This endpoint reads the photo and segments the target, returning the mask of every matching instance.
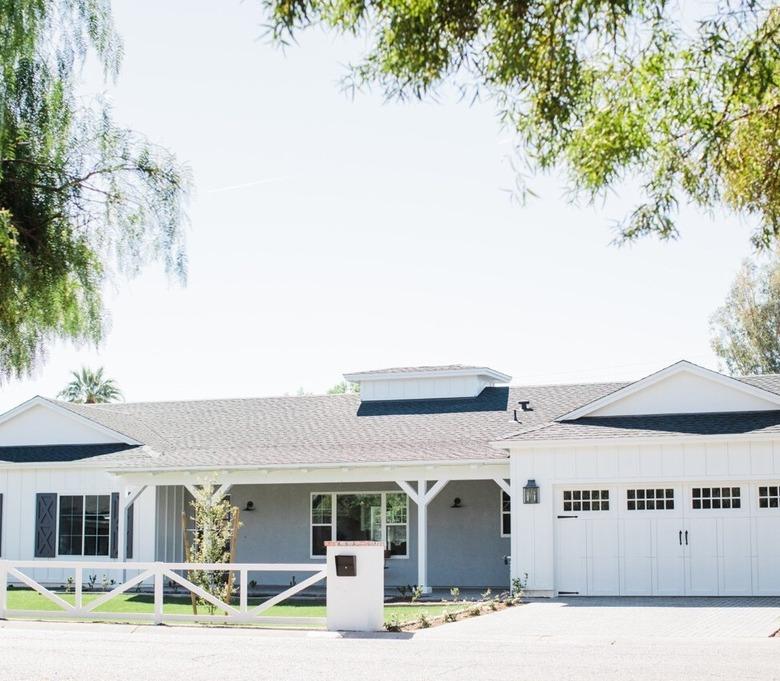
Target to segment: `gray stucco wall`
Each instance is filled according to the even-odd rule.
[[[509,569],[504,563],[504,556],[509,553],[509,539],[500,537],[500,495],[498,486],[492,480],[450,482],[431,503],[428,516],[429,580],[433,587],[489,587],[507,589],[509,581]],[[241,562],[315,562],[310,557],[310,496],[311,492],[372,491],[399,491],[394,482],[376,484],[306,485],[235,485],[230,492],[232,502],[242,510],[250,499],[257,509],[251,512],[242,511],[237,560]],[[169,487],[158,490],[157,555],[160,560],[179,560],[181,553],[180,515],[186,499],[183,488]],[[417,584],[417,516],[415,503],[409,502],[409,558],[392,558],[385,575],[387,586]],[[287,585],[293,575],[283,573],[263,573],[250,576],[261,584]],[[462,508],[450,508],[455,497],[461,497]],[[296,575],[297,582],[309,575],[302,573]]]

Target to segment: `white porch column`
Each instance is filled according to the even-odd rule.
[[[424,499],[427,489],[427,480],[418,480],[418,490],[419,498],[423,500],[417,502],[417,540],[418,574],[417,584],[422,587],[423,593],[430,593],[432,590],[428,582],[428,556],[427,539],[428,515],[427,511],[428,505]]]
[[[428,527],[427,516],[428,505],[450,480],[446,479],[439,479],[429,490],[427,486],[428,481],[420,478],[417,482],[417,490],[413,488],[409,482],[403,481],[395,481],[417,506],[417,547],[418,569],[418,586],[422,588],[422,593],[430,593],[432,589],[428,582],[428,564],[427,531]]]

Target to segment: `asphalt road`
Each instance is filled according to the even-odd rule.
[[[720,638],[638,637],[629,630],[616,637],[613,632],[539,634],[514,631],[511,618],[501,613],[481,618],[487,627],[471,621],[431,629],[416,635],[341,636],[324,632],[291,632],[95,624],[0,622],[0,680],[58,680],[67,681],[117,680],[218,681],[222,679],[287,681],[418,680],[518,681],[537,679],[550,681],[627,680],[692,681],[722,679],[745,681],[780,679],[780,640],[763,637]]]

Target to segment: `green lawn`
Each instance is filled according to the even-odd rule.
[[[98,608],[95,612],[110,613],[153,613],[153,596],[149,594],[123,593]],[[8,608],[18,610],[55,611],[61,609],[43,596],[33,590],[23,589],[10,589],[8,593]],[[416,620],[423,612],[429,617],[439,616],[447,608],[454,609],[452,605],[440,604],[417,604],[413,605],[385,605],[385,621],[395,616],[402,622]],[[325,605],[320,603],[298,602],[276,605],[265,612],[263,616],[290,617],[325,617]],[[165,595],[164,600],[164,609],[167,614],[192,614],[192,608],[189,596]],[[84,592],[83,599],[85,604],[99,597],[100,593]],[[75,598],[74,594],[57,592],[59,596],[69,603],[73,603]],[[263,599],[249,598],[249,606],[260,604]],[[207,608],[199,607],[199,614],[208,614]]]

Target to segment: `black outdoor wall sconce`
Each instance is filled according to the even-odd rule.
[[[529,479],[523,489],[523,503],[528,504],[539,504],[539,488],[534,479]]]

